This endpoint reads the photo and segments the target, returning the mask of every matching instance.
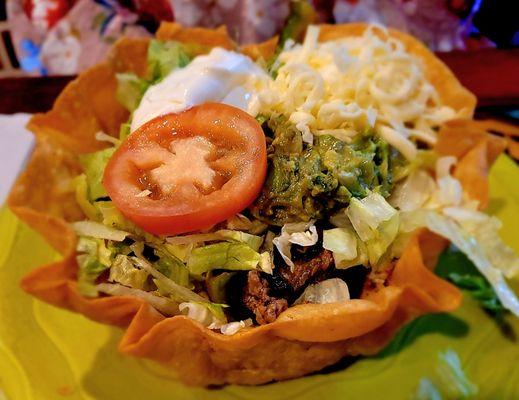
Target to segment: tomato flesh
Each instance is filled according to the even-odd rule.
[[[129,219],[148,232],[160,235],[179,234],[207,228],[232,216],[249,206],[261,190],[266,175],[267,163],[265,138],[261,127],[256,120],[242,110],[224,104],[206,103],[177,114],[170,114],[158,117],[145,124],[129,136],[114,153],[105,170],[103,184],[116,207]]]

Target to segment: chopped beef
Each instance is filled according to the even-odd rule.
[[[352,298],[359,298],[369,269],[362,266],[352,267],[346,270],[337,270],[334,266],[333,253],[322,248],[322,230],[318,230],[319,234],[319,240],[315,245],[307,247],[292,245],[292,259],[295,264],[292,268],[286,264],[278,251],[274,248],[274,261],[275,267],[272,275],[260,271],[238,272],[229,280],[228,287],[233,289],[227,291],[227,302],[230,306],[229,311],[234,319],[241,320],[248,318],[252,318],[260,325],[272,322],[298,298],[308,285],[327,279],[336,277],[342,279],[348,284]]]
[[[289,302],[292,302],[304,289],[308,284],[314,282],[320,277],[324,276],[324,274],[333,263],[333,258],[332,253],[327,250],[323,250],[317,256],[307,261],[296,261],[292,269],[286,265],[281,266],[274,268],[274,274],[270,275],[256,271],[250,271],[247,276],[247,281],[243,289],[242,302],[245,308],[249,310],[258,324],[264,324],[272,322],[288,307]]]
[[[323,245],[322,238],[322,231],[318,229],[318,240],[315,245],[309,246],[302,246],[293,244],[291,247],[291,260],[294,262],[300,262],[309,261],[314,258],[320,255],[323,250],[322,243]]]
[[[243,303],[249,310],[253,312],[257,323],[260,324],[266,324],[274,321],[282,312],[288,308],[288,303],[286,299],[280,299],[270,296],[269,291],[269,286],[267,280],[261,277],[259,271],[250,271],[248,274],[247,283],[244,289],[243,298],[242,297]]]
[[[325,249],[315,257],[307,261],[295,261],[293,269],[286,265],[279,267],[279,273],[285,282],[289,284],[294,292],[298,292],[312,282],[323,276],[324,274],[333,263],[333,253]]]
[[[310,284],[325,279],[326,272],[333,269],[334,262],[332,253],[328,250],[322,249],[323,239],[322,228],[318,227],[318,240],[313,246],[301,246],[293,244],[291,247],[291,258],[294,264],[292,268],[286,264],[278,250],[274,247],[274,255],[273,259],[275,267],[272,275],[267,276],[271,290],[271,295],[286,298],[291,302],[298,298],[305,288]]]

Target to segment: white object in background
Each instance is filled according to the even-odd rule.
[[[22,170],[34,145],[34,138],[31,132],[26,129],[26,125],[31,116],[30,114],[24,114],[21,113],[12,115],[0,115],[0,128],[1,126],[0,138],[0,205],[3,204],[8,194],[18,175]]]

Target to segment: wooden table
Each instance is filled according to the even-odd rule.
[[[519,49],[511,50],[501,50],[490,49],[478,51],[441,53],[437,54],[454,72],[463,84],[478,97],[478,109],[480,113],[494,113],[511,108],[519,109]],[[31,113],[47,111],[51,107],[54,100],[63,88],[74,77],[45,77],[43,78],[14,78],[0,79],[0,113],[26,112]]]

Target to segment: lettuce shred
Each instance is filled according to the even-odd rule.
[[[481,244],[474,235],[470,233],[453,220],[435,212],[430,212],[427,217],[427,227],[433,232],[448,239],[473,262],[476,267],[492,286],[502,305],[519,317],[519,300],[517,296],[514,292],[508,285],[505,279],[504,272],[496,264],[491,262],[488,250],[484,245],[484,240]]]
[[[89,197],[89,193],[87,181],[85,174],[81,174],[74,178],[72,182],[73,187],[75,192],[75,199],[81,210],[85,215],[88,219],[96,221],[100,218],[99,210],[90,202]]]
[[[147,61],[148,67],[147,78],[140,77],[133,73],[116,73],[117,85],[116,97],[119,103],[125,107],[128,111],[133,112],[138,106],[144,94],[150,85],[157,83],[165,77],[174,69],[184,67],[190,62],[190,58],[182,44],[174,41],[167,41],[151,40],[148,49]],[[124,127],[125,132],[121,132],[121,139],[127,135],[126,127]]]
[[[129,257],[121,254],[116,256],[110,268],[110,272],[108,280],[111,282],[116,282],[128,287],[143,290],[149,274],[145,271],[136,267]]]
[[[304,291],[300,297],[296,300],[295,304],[307,303],[322,304],[342,302],[350,299],[349,289],[346,283],[342,279],[336,278],[332,278],[308,286]]]
[[[169,74],[174,69],[185,67],[191,60],[184,47],[181,43],[173,41],[167,41],[151,40],[148,49],[148,73],[151,77],[151,81],[155,83],[161,80]]]
[[[191,274],[196,277],[201,277],[202,274],[218,268],[228,270],[251,270],[256,268],[260,261],[260,254],[247,245],[242,243],[223,242],[208,245],[194,249],[191,253],[187,262],[187,266]]]
[[[116,98],[119,103],[129,111],[132,112],[137,108],[144,94],[150,85],[148,81],[140,77],[133,73],[118,73],[116,75],[117,83]]]
[[[77,253],[76,260],[79,268],[78,279],[78,289],[83,295],[93,297],[97,296],[97,291],[94,284],[97,278],[106,270],[110,268],[112,261],[113,253],[106,245],[104,240],[92,238],[80,237],[77,246]]]

